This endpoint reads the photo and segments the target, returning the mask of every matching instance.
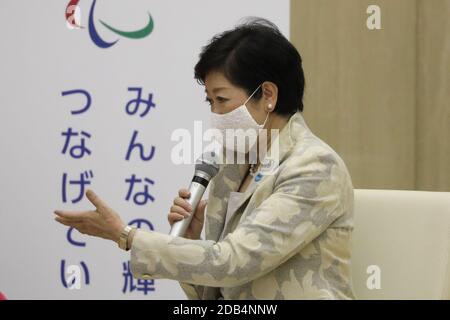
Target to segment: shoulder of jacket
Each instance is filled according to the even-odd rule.
[[[295,143],[288,155],[280,165],[277,174],[277,180],[275,184],[286,181],[288,179],[304,176],[320,176],[323,180],[328,178],[348,190],[353,190],[353,187],[350,174],[343,160],[336,151],[325,142],[311,133]]]

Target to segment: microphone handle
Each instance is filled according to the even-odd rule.
[[[189,199],[186,199],[193,209],[190,216],[178,221],[173,224],[171,229],[169,235],[177,237],[183,237],[187,229],[190,224],[197,207],[197,206],[201,199],[205,191],[206,187],[200,183],[195,181],[195,178],[191,182],[189,187],[190,195]]]

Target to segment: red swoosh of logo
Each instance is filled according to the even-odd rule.
[[[75,15],[75,9],[77,6],[80,0],[70,0],[70,1],[66,8],[65,15],[67,21],[72,27],[77,28],[84,28],[76,23],[74,15]]]

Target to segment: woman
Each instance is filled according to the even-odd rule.
[[[350,177],[343,161],[329,146],[314,135],[306,125],[302,116],[304,80],[300,54],[273,24],[263,19],[256,19],[216,36],[203,50],[195,69],[196,79],[204,85],[211,108],[213,126],[222,130],[228,128],[257,129],[280,130],[276,140],[266,139],[268,149],[275,140],[278,146],[277,168],[263,175],[260,157],[255,165],[248,160],[240,164],[221,164],[219,173],[211,180],[207,207],[204,199],[194,213],[186,200],[189,196],[187,189],[180,189],[167,218],[171,224],[193,213],[193,218],[184,238],[126,227],[118,214],[89,189],[85,194],[96,207],[96,211],[76,212],[55,211],[59,223],[77,228],[82,233],[117,241],[120,247],[131,250],[131,268],[134,276],[142,279],[163,278],[178,280],[189,299],[354,299],[351,281],[350,258],[350,243],[353,226],[353,189]],[[206,240],[199,238],[204,225]]]

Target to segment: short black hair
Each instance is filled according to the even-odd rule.
[[[206,46],[202,47],[198,62],[195,67],[195,78],[199,84],[204,85],[206,75],[212,71],[218,71],[223,73],[230,83],[245,90],[250,95],[263,81],[270,81],[276,84],[278,88],[278,97],[275,112],[281,115],[290,115],[298,111],[303,111],[303,97],[305,82],[301,56],[295,47],[285,38],[276,25],[266,19],[255,17],[248,17],[246,21],[238,25],[234,29],[226,31],[214,36]],[[263,91],[259,89],[252,98],[260,99]]]

